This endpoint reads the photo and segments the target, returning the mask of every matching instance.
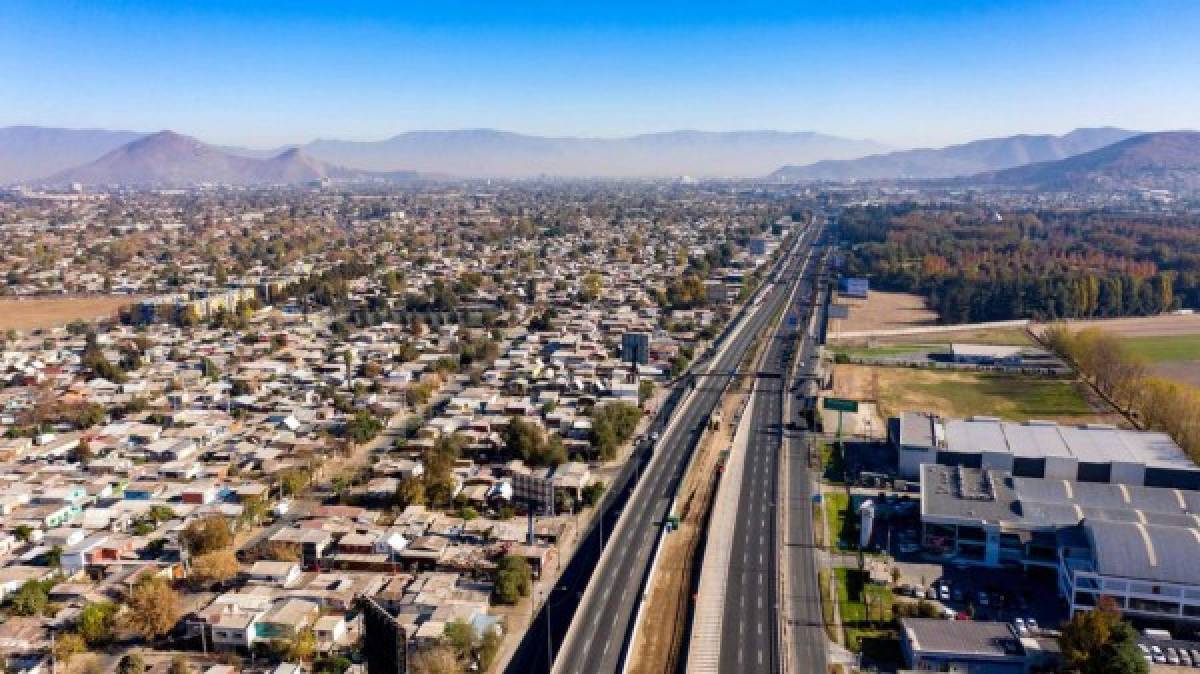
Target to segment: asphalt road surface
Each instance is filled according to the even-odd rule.
[[[654,449],[658,456],[646,463],[641,478],[645,486],[634,494],[632,481],[623,487],[602,518],[606,545],[613,550],[597,565],[600,549],[597,533],[592,531],[569,565],[508,666],[508,672],[547,672],[547,663],[557,660],[557,671],[574,674],[617,673],[628,649],[630,633],[659,528],[667,518],[670,502],[700,434],[725,387],[755,337],[767,326],[768,319],[788,301],[791,283],[775,283],[764,291],[757,311],[748,318],[745,327],[735,335],[710,370],[707,363],[698,363],[695,371],[710,373],[695,378],[696,390],[683,406],[674,410],[669,425]],[[785,259],[782,277],[787,280],[803,257],[794,253],[805,250],[813,233],[810,229]],[[585,605],[578,605],[589,581],[594,587]],[[619,527],[614,526],[618,516],[623,519]],[[562,651],[549,654],[561,644]],[[571,638],[563,640],[569,628]]]
[[[787,528],[783,537],[789,629],[789,639],[783,657],[792,657],[792,672],[827,672],[827,652],[818,579],[817,551],[814,544],[812,507],[813,473],[809,466],[807,431],[785,433],[785,441],[789,443],[787,459]],[[827,289],[822,289],[816,300],[814,310],[820,312],[816,325],[816,336],[807,338],[800,350],[802,359],[797,367],[798,383],[806,376],[815,376],[817,366],[813,358],[824,338]],[[790,415],[797,430],[805,427],[803,398],[792,392]],[[808,287],[801,290],[810,293],[812,288]],[[798,385],[797,392],[804,388]]]
[[[772,335],[759,371],[754,405],[750,414],[750,429],[733,539],[734,551],[730,559],[721,627],[720,672],[775,672],[780,670],[779,623],[781,612],[778,573],[777,509],[780,503],[780,469],[781,445],[785,431],[784,406],[785,396],[791,395],[790,366],[794,357],[801,357],[806,364],[814,347],[808,338],[798,341],[809,322],[811,308],[808,304],[811,286],[819,258],[815,253],[807,257],[798,276],[793,301]],[[800,671],[825,671],[805,668]]]

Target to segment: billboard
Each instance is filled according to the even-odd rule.
[[[526,502],[542,509],[546,515],[553,515],[554,501],[554,485],[552,480],[531,475],[518,473],[513,475],[512,482],[514,500]]]
[[[848,297],[861,298],[866,298],[869,290],[869,280],[865,278],[844,277],[840,279],[839,290],[841,294]]]
[[[649,351],[649,334],[644,332],[629,332],[622,335],[621,348],[621,358],[624,362],[643,365],[648,363]]]

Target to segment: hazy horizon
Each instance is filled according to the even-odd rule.
[[[1186,85],[1200,66],[1200,51],[1192,38],[1200,21],[1200,5],[1173,0],[1159,3],[1010,2],[870,2],[774,4],[658,3],[651,7],[619,2],[587,7],[531,3],[516,7],[471,3],[431,6],[358,1],[332,7],[313,2],[209,2],[201,6],[133,0],[114,4],[6,2],[0,8],[0,57],[11,65],[0,84],[0,125],[178,131],[214,144],[267,148],[325,139],[371,141],[413,130],[495,129],[531,135],[611,138],[684,129],[809,131],[903,148],[940,146],[1016,134],[1064,133],[1078,127],[1114,126],[1149,131],[1200,127],[1200,91]]]

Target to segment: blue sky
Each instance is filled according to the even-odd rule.
[[[885,0],[674,2],[467,2],[214,0],[201,2],[2,0],[0,12],[0,123],[149,130],[169,128],[210,141],[265,147],[319,138],[378,139],[408,130],[490,127],[538,134],[610,136],[683,128],[811,130],[905,146],[935,145],[1013,133],[1063,132],[1078,126],[1113,125],[1139,129],[1200,128],[1200,2],[1185,0],[1058,2]]]

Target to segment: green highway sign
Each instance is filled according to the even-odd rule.
[[[858,401],[845,399],[827,397],[823,399],[823,409],[842,412],[858,413]]]

